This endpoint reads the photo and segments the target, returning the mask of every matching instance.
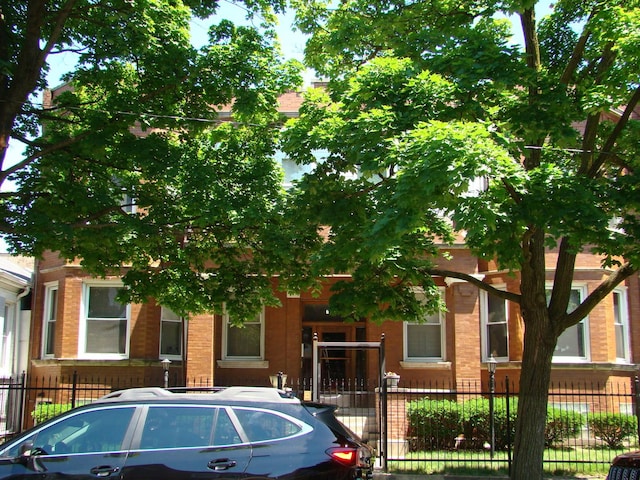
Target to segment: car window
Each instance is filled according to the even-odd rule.
[[[217,446],[232,445],[241,443],[241,439],[226,410],[224,409],[218,409],[219,411],[215,423],[213,440],[212,444]]]
[[[152,449],[186,447],[197,447],[210,445],[211,434],[215,413],[219,409],[193,406],[152,406],[148,410],[140,444],[140,449]]]
[[[123,407],[85,411],[66,418],[39,431],[34,438],[34,448],[40,449],[43,454],[63,454],[117,451],[121,450],[124,437],[134,412],[135,407]]]
[[[233,409],[250,441],[255,442],[283,438],[295,435],[302,430],[301,426],[288,419],[270,412],[261,410],[239,409]]]

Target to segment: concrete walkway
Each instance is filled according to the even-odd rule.
[[[425,474],[403,474],[385,473],[377,471],[379,472],[374,472],[373,477],[374,480],[509,480],[507,476],[502,476],[498,475],[494,476],[479,476],[457,475],[453,475],[433,474],[429,475]],[[575,477],[544,477],[555,480],[605,480],[605,476],[577,476]]]

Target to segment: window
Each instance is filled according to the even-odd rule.
[[[420,322],[404,322],[404,360],[410,362],[430,362],[444,360],[445,356],[445,343],[444,312],[438,312],[434,314],[425,315],[424,320]],[[417,293],[418,298],[424,299],[424,293]]]
[[[302,179],[305,174],[312,172],[315,167],[315,164],[304,165],[298,164],[291,159],[285,156],[284,152],[280,151],[276,151],[276,159],[280,162],[284,175],[283,185],[286,189],[292,187],[293,183]]]
[[[99,282],[101,283],[88,283],[84,285],[82,310],[84,317],[81,323],[80,342],[80,353],[85,358],[95,358],[108,359],[126,358],[128,354],[128,335],[129,309],[128,305],[119,303],[116,299],[117,293],[122,284],[118,283]]]
[[[99,452],[116,452],[124,449],[122,443],[135,409],[134,407],[100,409],[84,412],[70,416],[38,432],[34,440],[34,448],[39,448],[51,455]]]
[[[616,348],[616,357],[617,361],[626,363],[630,362],[629,334],[627,297],[625,289],[620,288],[615,290],[612,292],[613,302],[613,307]]]
[[[0,371],[1,373],[11,375],[13,350],[12,346],[14,329],[13,312],[15,308],[15,304],[11,303],[7,303],[7,299],[3,297],[0,297]]]
[[[44,309],[43,344],[42,357],[54,357],[55,336],[58,302],[58,282],[45,285]]]
[[[179,360],[182,359],[183,328],[183,323],[182,318],[166,307],[162,307],[161,312],[160,354],[160,357]]]
[[[130,195],[126,193],[124,193],[121,202],[121,207],[124,212],[128,214],[132,214],[136,213],[137,208],[136,207],[135,199]]]
[[[480,303],[481,307],[480,316],[481,314],[483,354],[483,361],[487,360],[492,356],[497,359],[506,361],[509,357],[508,342],[508,305],[506,300],[500,298],[490,294],[485,291],[481,291]]]
[[[254,442],[273,440],[291,437],[304,434],[312,430],[308,425],[296,421],[292,418],[279,415],[267,411],[236,408],[234,411],[249,441]]]
[[[578,324],[572,326],[565,330],[559,337],[555,348],[554,357],[554,362],[587,361],[589,357],[587,338],[588,340],[588,319],[586,318],[581,320]],[[567,310],[570,314],[582,301],[586,292],[586,286],[574,286],[571,291],[570,298]],[[546,288],[547,296],[547,302],[549,302],[551,293],[551,285]]]
[[[264,358],[264,308],[253,320],[245,321],[243,326],[236,326],[232,325],[228,314],[224,314],[223,347],[223,355],[225,359],[246,360],[255,360]]]
[[[182,406],[164,406],[150,407],[146,419],[140,444],[140,449],[181,448],[209,446],[212,433],[212,426],[219,413],[226,415],[225,411],[217,408]]]

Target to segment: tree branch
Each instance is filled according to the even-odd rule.
[[[550,318],[562,317],[566,312],[571,293],[573,274],[575,267],[576,254],[571,251],[569,238],[565,237],[561,240],[555,272],[551,298],[548,309]]]
[[[576,309],[562,318],[559,324],[564,329],[575,325],[584,318],[616,287],[627,278],[637,272],[637,268],[628,263],[626,263],[617,270],[605,280],[594,290],[587,297]]]
[[[454,278],[463,280],[495,296],[515,303],[520,304],[521,296],[520,294],[498,289],[489,284],[488,284],[469,274],[456,271],[453,271],[435,268],[428,268],[427,273],[431,275]]]
[[[611,154],[620,135],[627,124],[633,112],[640,101],[640,86],[638,86],[628,102],[622,115],[616,123],[614,128],[605,142],[597,159],[593,164],[588,173],[588,177],[594,177],[605,162],[607,157]]]
[[[565,68],[560,78],[560,83],[568,86],[571,81],[571,79],[582,61],[586,45],[591,35],[591,31],[585,30],[582,34],[575,46],[570,59]],[[587,22],[592,18],[594,12],[592,12]]]

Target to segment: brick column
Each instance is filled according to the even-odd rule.
[[[203,380],[208,380],[212,386],[215,384],[214,374],[215,356],[214,348],[215,326],[214,315],[210,314],[191,316],[188,321],[186,371],[187,383],[195,379],[198,381]]]

